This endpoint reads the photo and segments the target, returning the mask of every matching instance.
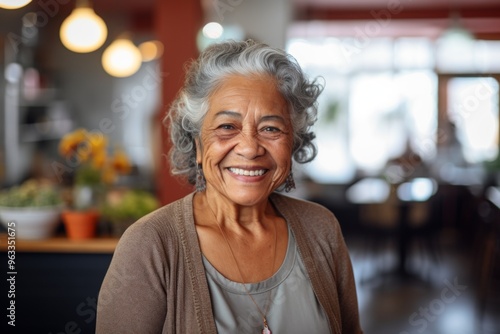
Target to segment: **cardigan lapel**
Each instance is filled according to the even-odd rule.
[[[321,274],[323,268],[317,267],[315,258],[322,254],[314,254],[311,245],[315,244],[315,240],[311,240],[311,233],[308,233],[301,221],[301,215],[294,203],[287,202],[289,198],[281,194],[273,193],[270,198],[276,209],[285,219],[290,226],[294,234],[296,240],[299,253],[303,261],[312,284],[313,290],[319,302],[327,314],[332,333],[341,333],[338,317],[341,311],[336,309],[333,304],[329,301],[333,294],[331,286],[335,282],[330,282],[325,285],[324,278]]]
[[[176,220],[181,222],[179,228],[183,250],[186,255],[185,259],[189,274],[190,283],[185,282],[191,286],[191,295],[193,299],[198,327],[200,333],[217,333],[209,290],[204,267],[202,260],[202,256],[195,225],[193,213],[193,200],[194,192],[185,197],[179,203],[176,209],[176,214],[183,218]]]

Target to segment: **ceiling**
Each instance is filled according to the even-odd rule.
[[[465,7],[499,6],[499,0],[417,0],[353,0],[293,0],[293,3],[297,6],[306,6],[341,9],[359,9],[382,8],[386,7],[390,4],[399,4],[403,7],[408,9],[425,8],[427,9],[440,7],[455,8]]]
[[[293,0],[296,7],[295,19],[301,23],[295,26],[295,33],[300,32],[304,34],[304,27],[308,27],[310,36],[312,27],[320,21],[322,26],[320,34],[332,36],[351,36],[359,34],[359,30],[369,26],[371,21],[380,23],[377,35],[390,36],[424,36],[432,38],[436,38],[452,24],[452,17],[458,20],[461,25],[473,33],[479,39],[500,39],[500,0],[358,0],[354,1],[346,0]]]
[[[297,19],[311,20],[315,19],[340,20],[373,19],[369,11],[396,8],[398,12],[392,19],[431,18],[449,17],[450,11],[458,11],[464,17],[500,17],[500,0],[290,0],[294,7]],[[138,13],[153,12],[155,7],[155,2],[160,0],[94,0],[93,4],[97,12],[127,13],[133,15]],[[207,8],[213,6],[213,0],[200,0],[202,7]]]
[[[435,37],[450,25],[451,12],[459,15],[461,24],[475,34],[477,38],[490,39],[500,39],[500,0],[290,0],[294,7],[294,21],[300,22],[295,28],[306,25],[310,26],[320,22],[324,25],[322,33],[339,36],[352,35],[356,33],[355,29],[370,22],[383,22],[383,29],[380,34],[391,36],[422,36]],[[166,0],[93,0],[93,5],[97,13],[105,15],[124,15],[128,17],[132,31],[154,31],[154,10],[156,2]],[[61,18],[67,16],[74,6],[73,1],[67,1],[65,5],[60,5],[58,9]],[[38,1],[33,1],[32,9],[40,10]],[[214,0],[199,0],[206,6],[208,1],[212,6]],[[9,17],[3,17],[4,22],[9,22]],[[384,18],[384,13],[390,15]],[[379,20],[376,15],[382,15]]]

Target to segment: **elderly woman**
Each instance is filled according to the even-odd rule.
[[[282,195],[277,190],[289,191],[293,188],[292,157],[298,164],[311,161],[316,153],[310,128],[316,118],[316,99],[322,89],[317,83],[308,81],[295,61],[285,53],[263,44],[248,41],[220,43],[207,48],[189,68],[185,85],[170,110],[168,117],[173,145],[171,160],[173,173],[186,176],[197,187],[195,192],[148,215],[131,226],[120,240],[99,295],[97,325],[97,333],[324,333],[361,333],[359,322],[356,292],[350,260],[337,220],[331,212],[316,204]]]

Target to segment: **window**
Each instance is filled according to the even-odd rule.
[[[387,38],[370,40],[364,47],[348,54],[342,51],[349,43],[349,39],[327,38],[310,39],[293,39],[289,41],[288,50],[298,61],[310,77],[323,77],[325,81],[325,89],[320,98],[319,120],[315,130],[317,135],[318,157],[306,169],[306,173],[314,180],[321,183],[343,183],[351,181],[358,171],[368,174],[379,174],[390,159],[404,152],[408,144],[419,153],[429,157],[433,157],[435,145],[434,136],[436,125],[436,75],[429,69],[433,66],[432,57],[432,49],[427,40],[417,39],[392,40]],[[395,70],[392,63],[398,63],[402,70]]]
[[[495,79],[486,77],[456,77],[448,80],[448,117],[455,127],[455,134],[460,145],[464,159],[469,163],[480,163],[484,161],[492,160],[498,155],[499,103],[499,84]]]

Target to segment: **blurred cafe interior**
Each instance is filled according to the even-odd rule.
[[[0,204],[2,268],[2,296],[10,290],[4,277],[8,271],[17,272],[15,289],[16,325],[23,333],[94,333],[97,293],[120,235],[136,218],[193,190],[170,175],[165,155],[170,145],[161,121],[182,83],[185,64],[209,44],[223,40],[252,38],[289,51],[311,78],[317,77],[326,85],[319,101],[318,121],[315,127],[319,154],[312,163],[295,167],[297,187],[290,195],[321,203],[338,217],[353,261],[362,327],[367,334],[409,333],[458,334],[500,334],[500,0],[192,0],[174,1],[152,0],[44,0],[26,1],[0,0]],[[92,208],[94,229],[73,236],[68,208]],[[68,157],[68,147],[102,149],[101,161]],[[7,240],[14,240],[16,247],[14,267],[8,269]],[[10,234],[8,222],[17,221],[16,229]],[[3,311],[10,301],[2,297]],[[48,230],[39,229],[43,219]]]

